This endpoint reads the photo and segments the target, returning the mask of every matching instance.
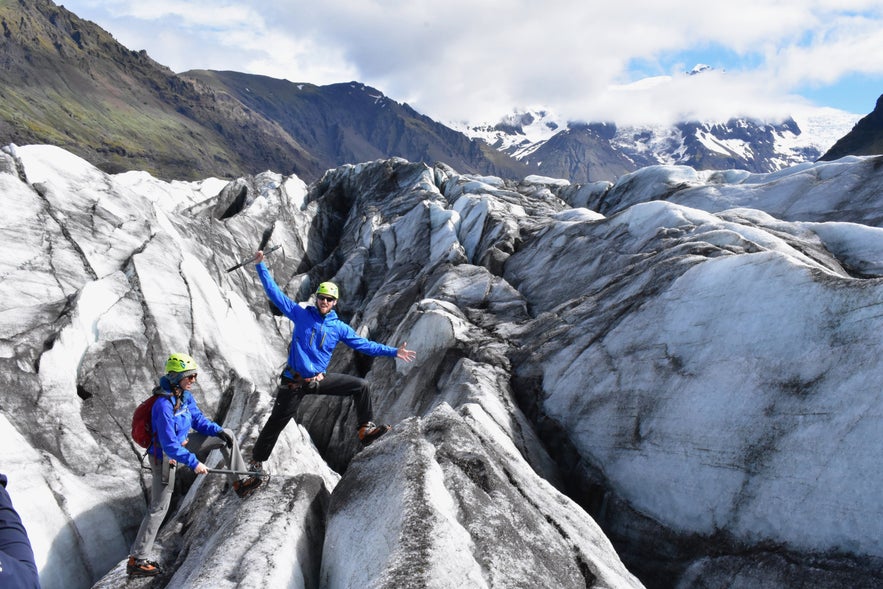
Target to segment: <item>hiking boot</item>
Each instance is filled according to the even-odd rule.
[[[145,559],[138,559],[130,556],[127,563],[127,575],[135,577],[148,577],[157,575],[162,572],[158,563]]]
[[[233,484],[233,489],[240,499],[244,499],[256,491],[264,481],[264,473],[261,469],[261,463],[253,460],[248,464],[248,471],[256,471],[252,476],[240,479]]]
[[[359,439],[362,445],[366,447],[372,443],[391,429],[391,426],[386,424],[378,426],[372,422],[368,422],[359,426],[358,435]]]
[[[238,497],[244,499],[252,495],[263,482],[262,478],[258,476],[249,476],[234,482],[232,486]]]

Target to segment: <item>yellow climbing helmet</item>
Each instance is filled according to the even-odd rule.
[[[194,359],[189,355],[182,353],[173,353],[168,359],[165,365],[165,371],[168,373],[179,373],[189,371],[195,371],[199,369]]]
[[[337,285],[331,282],[321,282],[318,287],[315,294],[318,295],[324,295],[332,297],[335,299],[339,299],[339,293]]]

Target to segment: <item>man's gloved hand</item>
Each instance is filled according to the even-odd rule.
[[[228,448],[232,448],[233,444],[233,439],[226,431],[222,431],[216,435],[217,437],[223,440]]]

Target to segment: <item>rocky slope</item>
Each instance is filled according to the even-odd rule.
[[[231,177],[261,169],[270,163],[274,168],[311,176],[325,170],[298,141],[281,131],[275,123],[245,109],[241,104],[219,97],[178,76],[140,52],[129,51],[99,27],[46,0],[13,0],[0,4],[0,56],[4,71],[4,82],[0,88],[0,138],[17,144],[46,143],[61,146],[83,157],[107,171],[146,170],[160,177],[198,179],[210,176]]]
[[[858,121],[853,129],[834,144],[820,159],[826,160],[834,160],[847,155],[874,155],[883,154],[883,95],[876,102],[875,109],[870,114]]]

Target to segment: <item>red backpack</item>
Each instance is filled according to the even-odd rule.
[[[160,395],[153,394],[140,403],[133,414],[131,435],[133,440],[143,448],[149,448],[152,442],[153,437],[152,422],[152,407]]]

